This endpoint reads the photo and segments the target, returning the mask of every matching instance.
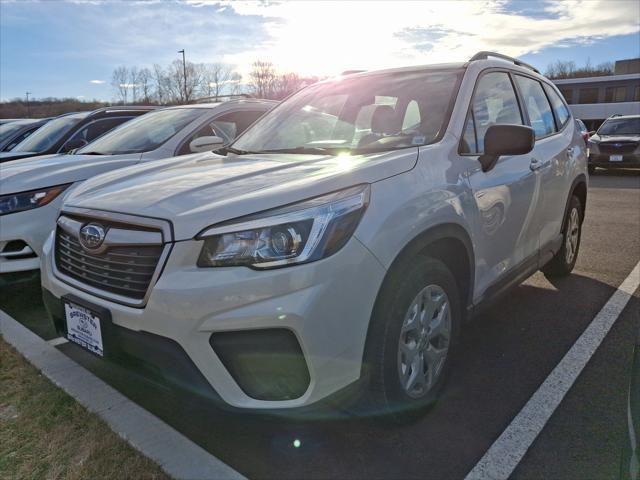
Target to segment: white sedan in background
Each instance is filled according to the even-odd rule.
[[[43,244],[48,234],[54,227],[59,207],[64,196],[78,183],[99,174],[147,161],[213,150],[232,140],[277,103],[269,100],[243,99],[219,103],[199,104],[171,107],[151,112],[127,123],[71,154],[48,155],[18,160],[3,165],[0,174],[0,274],[38,269]]]

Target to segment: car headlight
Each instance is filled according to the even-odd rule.
[[[355,187],[314,198],[298,203],[253,215],[210,227],[196,237],[205,241],[197,263],[199,267],[246,266],[260,269],[312,262],[332,255],[344,246],[355,230],[368,204],[370,190],[368,184]]]
[[[46,205],[52,201],[68,188],[72,184],[66,184],[29,191],[10,194],[0,196],[0,215],[10,214],[40,207]]]

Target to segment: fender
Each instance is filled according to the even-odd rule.
[[[585,174],[581,173],[573,181],[567,197],[564,211],[563,215],[563,219],[562,228],[560,234],[564,231],[567,218],[566,219],[569,206],[570,200],[577,188],[580,184],[584,184],[585,188],[585,192],[584,201],[581,199],[583,214],[586,210],[586,203],[588,190],[587,185],[587,180]]]

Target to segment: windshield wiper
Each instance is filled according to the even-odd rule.
[[[310,147],[298,146],[300,147],[281,149],[274,149],[264,150],[256,153],[271,153],[300,154],[333,154],[341,152],[350,152],[350,148],[330,147],[332,148],[324,147]]]
[[[233,153],[237,155],[243,155],[257,153],[259,152],[254,152],[245,150],[237,149],[233,147],[227,146],[225,146],[220,148],[212,151],[215,153],[222,152],[223,152],[222,155],[226,155],[226,153]]]
[[[91,151],[89,152],[77,153],[75,154],[82,155],[109,155],[104,153],[95,151]]]

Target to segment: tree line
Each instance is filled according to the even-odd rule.
[[[577,67],[576,63],[572,61],[557,60],[556,62],[549,64],[545,72],[545,76],[550,79],[559,79],[578,78],[614,75],[614,62],[604,62],[595,66],[591,65],[590,59],[588,59],[583,67]]]
[[[113,71],[111,85],[118,103],[127,104],[186,104],[200,99],[215,98],[229,95],[246,94],[255,97],[279,100],[307,85],[318,81],[319,77],[302,77],[295,73],[280,73],[271,62],[259,60],[253,63],[247,79],[243,83],[243,77],[230,65],[222,63],[196,63],[176,60],[164,67],[156,63],[152,68],[119,66]]]

